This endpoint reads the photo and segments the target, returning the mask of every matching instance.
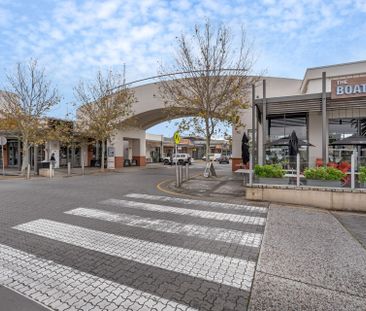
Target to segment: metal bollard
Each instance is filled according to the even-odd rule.
[[[186,179],[188,182],[189,178],[189,163],[187,163],[186,166]]]
[[[180,175],[180,186],[183,182],[183,166],[181,165],[179,165]]]
[[[176,165],[176,187],[180,187],[180,183],[179,170],[177,163]]]
[[[50,163],[49,168],[49,178],[52,179],[52,173],[53,167],[52,163]]]
[[[70,177],[71,175],[71,162],[68,162],[67,167],[67,176]]]
[[[30,178],[30,164],[28,164],[27,167],[27,180],[31,179]]]

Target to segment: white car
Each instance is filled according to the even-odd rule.
[[[191,164],[192,162],[191,157],[189,154],[185,153],[178,153],[177,155],[173,154],[173,157],[164,157],[163,161],[164,165],[173,164],[175,164],[176,162],[180,165],[183,164]]]

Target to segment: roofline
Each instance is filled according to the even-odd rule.
[[[334,64],[330,65],[326,65],[314,67],[310,67],[306,69],[303,79],[301,84],[300,89],[302,91],[305,80],[306,74],[307,76],[308,71],[312,70],[328,68],[340,66],[352,65],[354,64],[365,63],[366,61],[366,60],[358,60],[360,61],[349,62]]]

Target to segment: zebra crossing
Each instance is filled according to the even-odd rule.
[[[62,218],[62,221],[42,218],[19,224],[12,227],[15,231],[71,247],[108,256],[135,266],[134,271],[145,269],[145,275],[134,282],[129,282],[122,276],[117,282],[88,271],[82,271],[0,243],[0,284],[42,304],[52,310],[245,310],[253,279],[258,254],[266,221],[267,208],[259,206],[177,198],[172,197],[132,193],[119,198],[110,198],[99,202],[92,207],[76,206],[72,209],[65,210],[62,214],[73,218]],[[122,228],[124,230],[113,233],[92,229],[96,221]],[[83,220],[88,226],[67,223],[67,219]],[[165,277],[154,279],[154,273],[162,273]],[[132,235],[137,229],[141,233],[138,237]],[[146,284],[141,287],[137,284],[146,280]],[[220,251],[225,246],[230,252]],[[136,230],[129,234],[123,234],[129,230]],[[251,256],[246,256],[247,251],[251,252]],[[185,242],[178,245],[177,240]],[[203,245],[203,249],[196,249]]]

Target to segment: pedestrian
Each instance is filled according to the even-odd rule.
[[[51,162],[53,169],[55,167],[56,159],[55,160],[55,155],[56,154],[52,153],[50,158],[50,162]]]

